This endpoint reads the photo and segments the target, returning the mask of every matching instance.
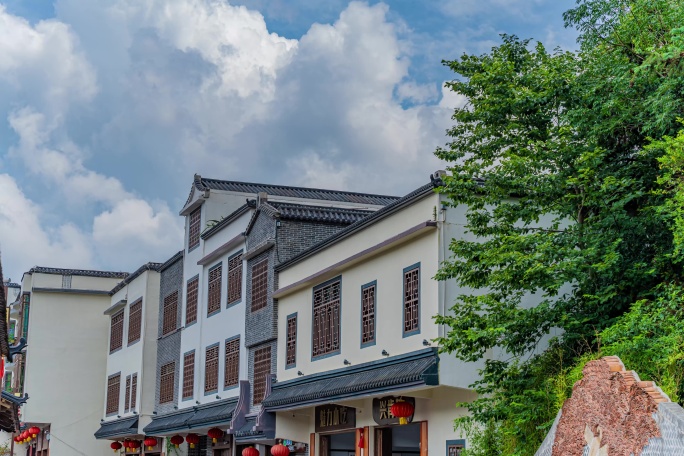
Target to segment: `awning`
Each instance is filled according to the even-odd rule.
[[[130,435],[138,435],[138,415],[125,418],[119,419],[102,423],[98,431],[96,431],[94,435],[98,439]]]
[[[256,417],[251,417],[246,419],[245,423],[233,433],[236,442],[241,443],[257,442],[263,440],[273,440],[275,436],[274,430],[265,431],[255,431],[254,428],[256,425]]]
[[[19,397],[15,396],[7,392],[3,391],[1,395],[0,406],[0,430],[10,433],[14,433],[18,431],[20,422],[18,412],[20,405],[26,402],[29,396]]]
[[[187,422],[195,413],[193,408],[187,409],[167,414],[154,416],[152,418],[152,422],[143,429],[143,432],[148,435],[158,435],[175,431],[188,430]]]
[[[189,428],[193,428],[224,423],[229,425],[237,404],[237,398],[233,398],[231,399],[219,401],[197,407],[194,414],[187,422]]]
[[[349,367],[307,376],[273,385],[271,393],[262,403],[267,410],[272,411],[313,405],[361,396],[420,386],[433,386],[439,384],[438,364],[439,360],[436,347]]]

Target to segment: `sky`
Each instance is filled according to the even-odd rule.
[[[147,261],[164,261],[183,246],[183,219],[178,215],[196,173],[213,178],[402,195],[427,182],[429,173],[445,167],[432,153],[446,142],[453,109],[467,102],[442,87],[455,76],[441,64],[465,54],[483,54],[499,43],[501,32],[539,40],[549,48],[576,49],[576,32],[563,27],[562,12],[572,7],[574,0],[396,0],[362,2],[335,0],[57,0],[0,0],[0,250],[6,276],[17,282],[32,265],[131,271]]]

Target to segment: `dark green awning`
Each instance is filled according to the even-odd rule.
[[[147,435],[159,435],[175,431],[188,430],[187,422],[195,413],[193,408],[190,408],[179,411],[162,415],[153,416],[152,422],[143,429],[144,433]]]
[[[192,428],[224,423],[229,424],[237,404],[237,398],[233,398],[231,399],[219,401],[197,407],[194,414],[187,422],[188,426]]]

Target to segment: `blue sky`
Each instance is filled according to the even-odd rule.
[[[574,5],[567,0],[404,0],[367,2],[283,0],[245,0],[228,3],[216,0],[62,0],[52,3],[41,0],[0,0],[0,246],[6,271],[14,279],[33,265],[132,270],[145,261],[162,261],[182,247],[182,219],[177,215],[195,172],[210,177],[403,195],[426,181],[428,173],[443,166],[431,153],[444,143],[452,109],[466,101],[443,90],[443,82],[453,76],[440,62],[467,53],[482,54],[498,43],[500,32],[541,40],[549,48],[574,49],[576,33],[563,27],[562,12]]]

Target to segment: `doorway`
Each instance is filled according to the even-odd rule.
[[[320,456],[355,456],[355,438],[356,434],[354,430],[349,432],[347,432],[332,434],[324,434],[320,435]]]
[[[376,428],[375,435],[375,456],[420,456],[421,452],[421,423],[412,423],[406,425]]]

